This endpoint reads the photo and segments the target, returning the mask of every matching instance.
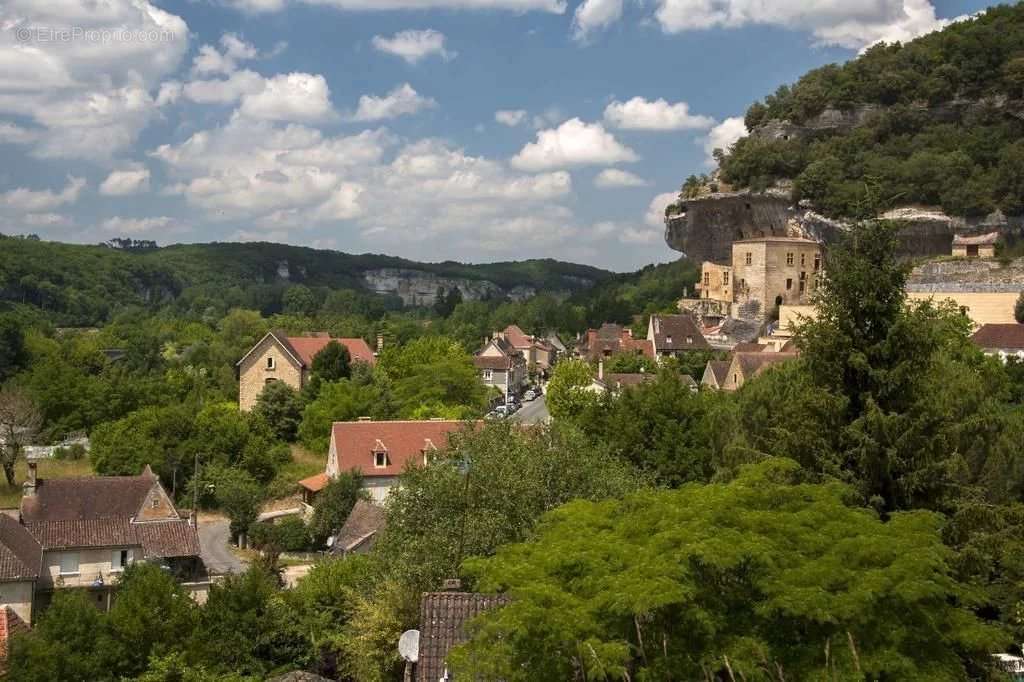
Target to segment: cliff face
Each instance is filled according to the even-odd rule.
[[[398,295],[406,306],[429,306],[434,304],[439,289],[445,292],[458,288],[464,300],[508,297],[514,300],[522,300],[537,294],[536,290],[533,286],[519,285],[506,290],[491,281],[460,278],[442,277],[429,272],[404,268],[383,268],[363,272],[363,278],[368,289],[377,293]],[[567,296],[568,292],[549,292],[557,295]]]
[[[952,292],[1019,293],[1024,285],[1024,259],[1016,259],[1005,266],[997,261],[977,259],[950,259],[926,262],[915,267],[908,279],[907,290],[913,292]]]
[[[665,238],[668,245],[696,262],[709,261],[727,264],[731,258],[731,243],[736,240],[765,236],[796,234],[814,239],[826,244],[834,242],[850,226],[846,222],[826,218],[805,207],[793,206],[783,192],[754,193],[745,191],[713,194],[680,202],[676,211],[667,216]],[[904,225],[899,234],[901,255],[908,257],[930,257],[950,254],[953,236],[958,233],[971,234],[999,231],[1016,238],[1024,232],[1024,217],[1007,217],[998,211],[983,218],[951,217],[938,210],[915,207],[908,207],[886,212],[881,218],[901,221]]]

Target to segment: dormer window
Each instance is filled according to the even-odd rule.
[[[266,370],[273,370],[276,368],[275,359],[271,356],[266,357]]]
[[[666,342],[669,344],[673,343],[672,342],[672,337],[673,336],[670,335],[666,336]]]
[[[388,464],[387,451],[374,451],[374,464],[375,468],[386,468]]]
[[[687,336],[686,339],[686,344],[691,345],[693,344],[693,337],[691,336]]]

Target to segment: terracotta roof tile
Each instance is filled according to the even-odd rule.
[[[467,422],[450,420],[408,421],[368,421],[334,422],[332,429],[332,446],[336,449],[339,471],[348,471],[354,468],[361,472],[364,477],[396,476],[403,472],[408,462],[419,466],[423,463],[424,451],[442,450],[448,447],[449,434],[465,429]],[[387,452],[387,466],[375,467],[374,453],[382,446]]]
[[[29,629],[29,627],[17,614],[10,606],[5,605],[0,608],[0,674],[4,671],[2,664],[6,660],[9,646],[9,641],[12,635]]]
[[[516,348],[521,349],[529,348],[532,344],[532,340],[521,328],[513,324],[504,329],[505,338]]]
[[[41,569],[42,553],[42,547],[29,531],[16,520],[5,514],[0,514],[0,581],[32,580],[38,577]]]
[[[298,485],[312,492],[319,492],[325,487],[330,480],[326,473],[320,473],[313,476],[303,479],[298,482]]]
[[[1000,349],[1015,350],[1024,349],[1024,324],[1011,323],[1007,324],[985,324],[971,337],[973,342],[981,348],[995,350]]]
[[[474,365],[477,369],[508,370],[512,364],[512,359],[507,356],[489,356],[475,355],[473,359]]]
[[[436,682],[443,677],[445,670],[445,659],[453,647],[466,641],[465,623],[483,612],[507,604],[510,599],[501,595],[487,595],[474,593],[438,592],[423,594],[421,601],[419,659],[417,667],[417,678],[419,682]]]
[[[288,337],[275,333],[275,336],[288,344],[291,350],[302,362],[307,367],[311,366],[314,358],[323,348],[333,341],[339,342],[347,348],[352,361],[361,361],[373,365],[376,360],[370,347],[363,338],[332,338],[328,336],[310,336]]]

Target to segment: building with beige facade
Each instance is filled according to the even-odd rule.
[[[953,291],[918,291],[912,290],[907,293],[908,300],[913,301],[951,302],[970,318],[974,326],[981,326],[987,324],[1010,324],[1015,322],[1014,307],[1021,293],[1020,291],[977,292]],[[912,289],[917,287],[907,287]]]
[[[985,234],[973,236],[956,235],[953,240],[951,254],[956,257],[969,258],[994,258],[996,245],[1000,236],[1000,232],[996,231]]]
[[[734,317],[757,317],[763,319],[784,304],[794,305],[807,302],[817,285],[817,280],[822,271],[822,250],[820,244],[813,240],[800,237],[763,237],[733,242],[731,277],[733,293]]]
[[[732,266],[705,261],[702,265],[701,278],[698,287],[701,299],[727,302],[731,304],[733,300],[732,273]]]
[[[270,331],[237,363],[239,378],[239,405],[241,410],[248,411],[254,407],[259,396],[267,384],[280,380],[299,392],[308,382],[314,357],[331,342],[338,342],[347,348],[352,362],[365,362],[371,365],[375,363],[375,356],[369,345],[362,338],[333,338],[324,331],[297,337],[287,335],[280,331]]]

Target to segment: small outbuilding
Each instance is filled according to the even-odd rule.
[[[987,258],[993,258],[995,255],[995,247],[1000,235],[999,232],[991,232],[986,234],[972,236],[956,235],[953,240],[952,249],[952,255],[957,257],[976,258],[974,257]]]

